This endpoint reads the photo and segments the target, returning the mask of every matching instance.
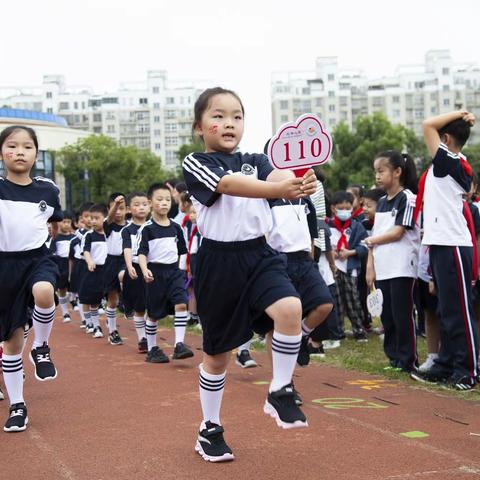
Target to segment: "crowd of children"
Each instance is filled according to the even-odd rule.
[[[324,349],[337,348],[348,334],[359,343],[368,342],[370,332],[381,335],[388,368],[409,373],[414,380],[447,384],[461,390],[471,390],[477,382],[478,341],[475,320],[480,300],[478,277],[477,238],[480,232],[480,215],[473,201],[472,169],[460,152],[476,119],[467,112],[456,112],[424,121],[425,141],[434,162],[418,183],[414,159],[390,149],[372,158],[372,189],[353,184],[345,191],[324,194],[324,176],[311,170],[298,179],[290,172],[274,170],[264,154],[242,154],[236,151],[243,134],[244,106],[233,91],[218,88],[205,90],[196,102],[194,130],[205,144],[205,152],[189,154],[183,162],[184,185],[153,183],[147,192],[113,193],[106,204],[83,204],[76,217],[60,210],[57,187],[50,180],[29,177],[39,144],[33,130],[18,125],[0,133],[0,150],[7,174],[0,182],[0,339],[3,343],[3,376],[11,407],[4,431],[23,431],[29,423],[23,394],[23,349],[29,325],[36,335],[30,355],[38,380],[51,380],[57,376],[48,345],[57,296],[64,323],[70,323],[69,303],[80,312],[81,328],[98,340],[104,337],[98,309],[105,308],[109,343],[115,347],[124,344],[116,322],[119,308],[133,322],[138,338],[138,350],[151,363],[168,363],[170,357],[157,346],[157,322],[169,314],[174,318],[175,343],[172,360],[183,360],[195,355],[185,341],[187,323],[199,325],[203,335],[203,360],[199,367],[199,389],[203,416],[195,449],[206,461],[219,462],[235,458],[224,438],[220,412],[231,350],[238,349],[236,363],[245,368],[257,366],[249,351],[253,331],[266,339],[273,375],[263,409],[282,428],[306,427],[308,422],[301,408],[302,400],[291,379],[296,365],[307,366],[311,356],[324,356]],[[380,328],[373,328],[366,297],[375,288],[384,294]],[[424,316],[429,357],[419,366],[416,341],[418,330],[415,313]],[[350,321],[351,331],[344,329],[345,317]],[[26,220],[19,227],[19,214]]]

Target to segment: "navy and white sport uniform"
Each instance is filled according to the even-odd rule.
[[[455,382],[466,379],[473,383],[477,375],[478,343],[474,312],[472,307],[471,288],[473,253],[472,239],[463,212],[463,197],[470,189],[472,178],[466,173],[459,156],[449,151],[445,144],[440,144],[426,178],[423,208],[424,230],[423,244],[430,246],[430,263],[433,279],[437,287],[440,317],[440,347],[439,356],[432,368],[433,372],[441,376],[449,377]]]
[[[48,237],[48,221],[61,221],[63,217],[59,199],[59,190],[53,181],[40,177],[35,177],[29,185],[19,185],[0,177],[0,341],[8,340],[16,329],[24,327],[28,321],[27,308],[33,305],[32,288],[34,284],[40,281],[50,282],[56,289],[59,274],[58,269],[45,244]]]
[[[245,178],[265,180],[273,170],[266,156],[262,154],[250,154],[214,152],[210,153],[194,153],[187,156],[183,164],[183,174],[197,214],[197,226],[203,239],[197,255],[195,284],[194,288],[203,330],[203,349],[209,356],[232,350],[251,338],[254,325],[259,321],[263,322],[265,309],[282,298],[299,296],[288,277],[285,258],[266,243],[265,237],[272,229],[272,217],[270,207],[266,200],[232,196],[218,193],[216,189],[222,177],[229,175],[241,175]]]
[[[104,278],[105,292],[115,291],[120,292],[121,290],[120,282],[118,276],[121,271],[125,269],[122,244],[122,236],[121,231],[127,225],[120,225],[116,223],[109,224],[105,219],[104,226],[108,255],[105,265]]]
[[[328,304],[333,304],[333,300],[326,284],[320,273],[318,266],[311,257],[312,243],[318,236],[317,218],[315,208],[312,201],[308,198],[293,201],[283,200],[274,200],[270,201],[273,220],[273,226],[268,236],[268,245],[287,256],[287,270],[290,278],[301,299],[303,312],[301,317],[306,317],[312,310],[321,305]],[[265,333],[273,328],[273,324],[270,320],[270,328],[262,332],[256,327],[257,333]]]
[[[69,284],[68,280],[69,276],[68,266],[68,262],[70,247],[71,240],[76,239],[75,235],[71,234],[63,235],[65,234],[58,234],[55,239],[52,240],[49,247],[51,252],[54,256],[53,258],[59,269],[60,276],[57,285],[57,289],[62,289],[67,288]]]
[[[69,288],[70,292],[78,294],[81,281],[86,272],[87,268],[85,260],[84,260],[81,248],[81,239],[76,234],[72,240],[71,239],[69,250],[69,260],[72,264],[69,281]]]
[[[123,228],[121,232],[122,238],[122,246],[123,250],[127,249],[131,249],[132,257],[132,264],[137,274],[136,280],[131,278],[127,270],[125,272],[123,284],[122,296],[126,312],[145,312],[146,308],[146,287],[142,272],[138,263],[138,257],[137,253],[138,249],[139,237],[138,232],[141,226],[131,222],[129,225]]]
[[[378,200],[372,236],[383,235],[396,226],[401,226],[406,229],[401,239],[397,241],[382,245],[378,245],[373,248],[374,265],[376,277],[376,287],[382,290],[384,300],[381,320],[385,330],[384,345],[384,350],[392,365],[407,371],[412,371],[418,364],[416,341],[416,326],[413,312],[414,304],[413,291],[418,272],[418,260],[420,241],[420,231],[413,218],[416,197],[410,190],[402,190],[390,200],[386,195]]]
[[[188,297],[185,287],[184,273],[178,267],[179,257],[187,252],[183,231],[180,225],[171,220],[169,226],[162,226],[152,219],[144,224],[139,231],[140,241],[137,254],[146,256],[148,268],[153,273],[154,281],[147,284],[146,293],[146,304],[148,316],[152,319],[160,319],[174,312],[175,305],[188,304]]]
[[[82,241],[82,253],[89,252],[96,266],[94,272],[87,271],[80,285],[79,298],[81,304],[92,305],[99,305],[105,293],[104,282],[104,276],[105,264],[107,257],[107,247],[105,235],[92,230],[86,233]]]

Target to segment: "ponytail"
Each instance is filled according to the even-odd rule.
[[[418,181],[416,167],[414,162],[411,156],[407,154],[392,150],[389,150],[384,152],[379,153],[375,158],[385,158],[388,162],[392,170],[401,169],[400,183],[404,188],[409,190],[413,193],[417,193],[418,187]]]

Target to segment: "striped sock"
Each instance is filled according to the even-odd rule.
[[[180,342],[184,342],[185,337],[185,333],[188,320],[188,315],[189,315],[187,311],[176,311],[174,320],[175,334],[175,344]]]
[[[53,326],[53,322],[55,314],[55,304],[48,308],[41,308],[35,305],[32,316],[34,333],[35,334],[32,348],[41,347],[44,343],[48,343],[49,337]]]
[[[83,304],[79,304],[78,307],[79,305],[79,312],[81,321],[86,321],[84,309],[83,311]]]
[[[68,296],[60,297],[59,295],[59,301],[62,312],[63,317],[64,316],[68,314],[68,300],[69,302]]]
[[[90,312],[91,324],[93,324],[94,328],[96,328],[100,326],[99,321],[99,315],[98,308],[91,308],[90,306]]]
[[[23,369],[22,354],[10,355],[3,353],[2,362],[3,375],[4,381],[11,405],[18,403],[24,403],[23,390]]]
[[[145,329],[147,341],[148,351],[149,351],[154,347],[157,345],[157,322],[153,320],[147,319],[146,321],[146,325]]]
[[[202,363],[199,368],[199,388],[201,405],[203,414],[203,418],[205,422],[210,421],[213,423],[220,425],[220,413],[226,377],[226,371],[222,374],[216,376],[205,371]]]
[[[310,335],[314,329],[307,326],[305,322],[306,319],[303,319],[301,324],[302,332],[302,337],[305,337]]]
[[[134,323],[138,338],[139,341],[146,337],[146,332],[145,330],[146,322],[144,317],[134,316]]]
[[[83,313],[84,319],[86,323],[87,326],[91,325],[91,315],[90,311],[84,311]]]
[[[30,330],[30,328],[28,324],[27,323],[24,327],[24,332],[23,336],[24,340],[22,348],[22,353],[21,351],[22,355],[25,348],[26,344],[27,343]]]
[[[107,323],[108,329],[110,334],[116,330],[117,330],[116,320],[116,308],[113,308],[107,307],[106,311],[107,319]]]
[[[274,331],[272,338],[272,355],[273,377],[270,387],[270,392],[279,390],[283,387],[291,383],[301,342],[302,335],[285,335]]]

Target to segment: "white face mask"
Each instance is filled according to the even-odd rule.
[[[336,215],[338,219],[342,221],[346,221],[351,218],[352,213],[352,209],[348,210],[336,210]]]

